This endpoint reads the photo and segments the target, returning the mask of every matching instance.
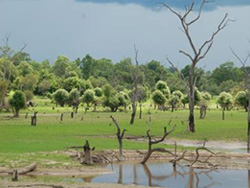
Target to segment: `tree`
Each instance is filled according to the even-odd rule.
[[[212,99],[211,95],[207,92],[201,92],[201,99],[199,103],[200,107],[200,119],[204,119],[206,115],[206,109],[207,111],[209,101]]]
[[[231,50],[234,55],[237,59],[242,65],[242,69],[244,73],[244,86],[248,100],[248,105],[247,122],[247,151],[250,152],[250,69],[249,65],[248,68],[246,65],[250,57],[250,53],[248,50],[247,56],[245,58],[241,58],[234,52],[232,48],[231,49]],[[250,45],[250,41],[248,41],[249,43]]]
[[[58,56],[57,59],[54,64],[53,67],[54,74],[59,77],[64,77],[66,74],[66,70],[69,65],[69,61],[68,57],[64,56],[60,55],[62,56]]]
[[[7,81],[1,80],[0,81],[0,111],[4,108],[5,104],[5,98],[7,91],[8,85]]]
[[[175,95],[172,95],[168,101],[168,104],[172,105],[171,106],[172,111],[173,113],[175,108],[176,109],[181,103],[181,98],[180,100],[179,96]]]
[[[57,104],[58,104],[63,107],[68,100],[69,96],[68,92],[64,89],[59,89],[53,93],[53,97],[56,103]]]
[[[157,82],[155,86],[155,89],[161,91],[164,95],[166,98],[167,100],[169,98],[171,94],[170,91],[169,87],[168,87],[166,82],[160,80],[160,81]]]
[[[18,90],[16,91],[15,92],[12,97],[9,101],[9,103],[13,109],[14,118],[15,117],[19,117],[19,111],[23,108],[25,107],[26,101],[25,95],[22,91]]]
[[[209,2],[206,0],[202,0],[202,1],[199,7],[199,11],[198,11],[196,16],[193,15],[193,11],[195,7],[195,1],[191,1],[193,2],[185,9],[184,13],[179,13],[179,11],[176,11],[168,5],[167,4],[163,4],[164,8],[165,7],[178,18],[181,24],[181,27],[188,41],[188,43],[192,51],[192,54],[186,51],[182,50],[178,51],[187,57],[190,61],[190,70],[188,74],[189,104],[189,131],[193,133],[194,131],[195,133],[195,127],[194,112],[195,98],[194,93],[196,82],[195,69],[197,64],[203,59],[204,59],[207,54],[210,50],[213,44],[215,38],[218,34],[222,30],[226,27],[229,20],[227,19],[228,15],[229,14],[225,14],[225,15],[218,25],[217,28],[205,42],[200,42],[200,46],[197,46],[194,41],[195,41],[193,37],[190,32],[191,31],[191,27],[192,25],[200,20],[202,11],[204,6],[204,5]],[[168,58],[168,62],[178,71],[178,70],[170,60]],[[183,78],[183,74],[180,74],[181,78]]]
[[[152,95],[152,100],[153,98],[154,103],[158,105],[158,109],[160,106],[164,106],[164,105],[166,102],[166,98],[163,93],[159,90],[155,90],[157,91],[154,91]]]
[[[141,72],[139,65],[138,59],[138,55],[139,51],[134,46],[135,54],[135,60],[136,64],[135,65],[132,69],[132,75],[131,73],[132,83],[132,92],[131,96],[132,108],[132,112],[130,122],[131,125],[134,124],[134,121],[136,113],[137,108],[138,96],[138,89],[139,85],[142,85],[144,81],[144,77],[143,72]]]
[[[248,94],[244,91],[240,91],[236,94],[235,99],[235,104],[241,106],[245,109],[246,113],[248,110],[248,104],[249,106],[248,102],[249,103],[247,95]]]
[[[89,106],[90,108],[90,104],[94,102],[95,92],[91,89],[89,89],[85,91],[83,96],[82,97],[82,101],[86,103],[88,108]]]
[[[107,97],[104,99],[103,104],[104,107],[108,107],[110,108],[112,112],[116,112],[117,111],[119,106],[121,105],[121,101],[119,99],[117,95],[115,95],[115,96],[107,98]]]
[[[71,106],[73,106],[73,108],[75,111],[76,114],[78,112],[78,108],[80,103],[80,91],[79,93],[78,89],[75,88],[74,90],[73,88],[69,94],[69,99],[68,101]]]
[[[225,112],[224,114],[225,109],[229,109],[232,106],[233,102],[233,98],[231,94],[229,93],[224,92],[220,93],[220,94],[217,100],[217,105],[218,103],[221,107],[222,111],[222,120],[226,119],[225,118]]]

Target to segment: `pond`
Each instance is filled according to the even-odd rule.
[[[148,163],[147,165],[128,163],[123,164],[119,164],[107,165],[106,168],[115,172],[112,174],[104,175],[81,178],[65,178],[64,181],[71,182],[83,182],[114,183],[123,184],[151,186],[176,188],[183,187],[223,187],[227,188],[232,187],[232,188],[249,187],[250,185],[250,171],[244,170],[221,170],[199,169],[195,169],[183,166],[177,166],[176,169],[173,168],[171,163],[166,163],[159,162],[155,163]]]

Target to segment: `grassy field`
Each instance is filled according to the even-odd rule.
[[[168,111],[164,112],[160,111],[156,111],[148,104],[144,106],[142,119],[138,119],[138,114],[134,125],[129,125],[131,112],[118,112],[114,113],[108,112],[87,112],[85,115],[82,108],[79,112],[73,119],[70,116],[71,108],[66,107],[64,108],[59,107],[52,110],[53,105],[47,99],[37,99],[38,106],[33,108],[23,110],[18,118],[13,118],[11,113],[0,113],[0,151],[2,155],[0,162],[4,160],[3,158],[14,158],[15,154],[20,155],[35,152],[65,150],[67,146],[78,145],[83,145],[87,138],[90,142],[91,146],[95,146],[97,150],[108,149],[118,149],[118,144],[115,137],[116,129],[114,125],[110,126],[111,122],[110,115],[114,116],[122,127],[127,129],[126,135],[137,136],[145,136],[148,128],[147,122],[151,116],[150,130],[153,137],[162,135],[164,125],[171,129],[168,124],[171,119],[172,125],[177,125],[176,131],[167,138],[199,140],[221,140],[242,141],[246,140],[246,118],[247,114],[242,110],[226,111],[226,120],[221,121],[221,111],[218,109],[213,109],[207,112],[207,116],[204,120],[198,119],[200,111],[196,110],[196,133],[192,134],[187,132],[188,119],[188,110],[179,110],[172,113]],[[136,142],[128,140],[124,140],[124,149],[147,149],[147,143]],[[38,116],[37,126],[30,126],[30,116],[35,110],[39,111]],[[60,113],[64,112],[64,121],[60,122]],[[27,119],[24,118],[26,112],[30,113]]]

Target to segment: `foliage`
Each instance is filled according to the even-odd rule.
[[[95,95],[95,96],[100,97],[104,96],[103,95],[103,90],[101,88],[97,87],[94,89]]]
[[[29,101],[33,99],[34,95],[35,94],[31,91],[27,90],[25,90],[24,93],[27,101]]]
[[[235,99],[235,104],[240,106],[245,107],[243,108],[247,111],[249,100],[247,96],[247,93],[244,91],[240,91],[236,94]]]
[[[82,101],[87,104],[88,108],[90,105],[90,104],[94,102],[95,94],[95,92],[91,89],[87,89],[84,93],[84,95],[82,97]]]
[[[169,87],[168,87],[166,82],[160,80],[160,81],[157,82],[155,86],[155,89],[161,91],[164,95],[167,100],[170,96],[170,91]]]
[[[160,105],[164,105],[166,102],[166,98],[164,94],[159,90],[157,90],[153,92],[152,97],[153,100],[155,104]]]
[[[172,111],[176,108],[181,105],[181,98],[180,100],[179,96],[175,95],[172,95],[168,101],[168,104],[171,105],[172,109]]]
[[[69,96],[68,92],[64,89],[59,89],[53,93],[53,99],[55,100],[56,104],[58,104],[63,107],[68,100]]]
[[[233,98],[231,94],[226,92],[222,92],[222,94],[221,92],[217,100],[217,105],[218,103],[221,107],[221,108],[225,109],[226,108],[228,109],[232,107],[233,103]]]
[[[25,107],[26,100],[25,95],[22,91],[19,90],[15,91],[15,92],[12,97],[9,101],[9,103],[13,109],[14,116],[16,117],[20,116],[19,115],[20,108],[21,109]]]
[[[181,91],[177,90],[172,93],[173,96],[177,96],[179,99],[183,99],[184,95]]]

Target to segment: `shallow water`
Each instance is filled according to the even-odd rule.
[[[148,163],[147,165],[135,164],[121,164],[107,165],[106,168],[114,171],[114,174],[95,176],[97,177],[79,178],[70,178],[64,179],[64,181],[77,182],[90,182],[107,183],[130,184],[149,186],[169,187],[173,188],[188,187],[221,187],[230,188],[228,187],[237,188],[250,187],[250,171],[244,170],[221,170],[215,171],[207,169],[191,169],[188,167],[179,166],[174,170],[171,163]]]

